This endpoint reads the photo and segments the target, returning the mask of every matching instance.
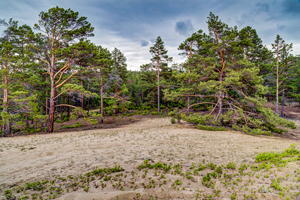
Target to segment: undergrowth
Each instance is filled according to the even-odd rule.
[[[57,176],[33,182],[23,183],[16,183],[12,185],[2,184],[0,188],[5,199],[54,199],[64,194],[75,191],[88,192],[92,189],[115,191],[134,191],[137,189],[150,189],[159,188],[159,190],[169,192],[186,190],[189,188],[197,188],[194,194],[194,198],[203,199],[217,199],[226,197],[232,199],[266,199],[266,193],[270,193],[283,199],[296,199],[300,193],[300,170],[290,172],[283,175],[281,171],[290,162],[297,162],[299,165],[300,155],[300,151],[296,149],[296,145],[292,144],[289,148],[281,152],[266,152],[260,153],[255,156],[255,162],[251,164],[243,163],[239,164],[232,162],[222,165],[218,165],[211,162],[202,162],[198,164],[184,165],[181,163],[175,164],[171,163],[153,162],[146,160],[132,171],[126,170],[119,165],[117,165],[112,168],[100,168],[96,167],[87,173],[74,176],[69,175],[65,177]],[[151,197],[146,197],[139,194],[136,199],[151,199]]]

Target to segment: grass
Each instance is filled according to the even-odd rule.
[[[89,172],[82,175],[73,176],[69,175],[65,177],[56,176],[51,179],[42,180],[26,183],[22,185],[15,184],[10,186],[2,185],[1,189],[6,199],[29,199],[28,194],[30,194],[32,199],[51,199],[56,198],[70,191],[80,191],[88,192],[92,188],[101,188],[103,189],[112,187],[114,190],[127,191],[135,190],[141,188],[158,188],[162,191],[169,190],[173,190],[180,191],[185,190],[192,184],[200,184],[205,188],[205,192],[197,191],[194,198],[199,198],[213,199],[229,193],[229,199],[264,199],[265,193],[272,193],[286,199],[291,199],[296,198],[299,194],[300,185],[297,183],[300,179],[300,169],[294,174],[287,174],[282,177],[280,171],[290,162],[298,162],[300,155],[300,151],[296,149],[294,144],[282,152],[268,152],[260,153],[255,156],[255,162],[251,166],[244,163],[237,167],[233,161],[224,166],[222,165],[218,166],[212,162],[195,164],[187,168],[180,163],[176,164],[159,162],[150,164],[149,160],[144,160],[142,164],[138,165],[135,170],[127,171],[119,165],[109,168],[96,168]],[[253,189],[252,185],[257,181],[262,182],[270,182],[267,184],[260,184],[259,189]],[[272,165],[272,167],[265,167],[265,165]]]

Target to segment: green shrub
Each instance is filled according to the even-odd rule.
[[[62,128],[75,128],[83,126],[80,122],[78,122],[73,125],[67,125]]]
[[[143,115],[148,115],[149,114],[149,110],[144,110],[142,114]]]
[[[154,111],[153,112],[152,110],[151,115],[158,115],[158,112]]]
[[[176,123],[176,121],[174,117],[171,118],[171,123],[174,124]]]
[[[69,121],[69,118],[68,117],[64,117],[64,121],[63,119],[64,123],[65,121]]]
[[[56,119],[57,124],[58,123],[62,123],[62,121],[59,117],[58,119]]]
[[[33,133],[41,131],[39,130],[41,129],[36,129],[33,127],[25,127],[24,129],[25,133]]]
[[[213,126],[205,125],[198,124],[198,128],[202,130],[215,131],[226,131],[227,129],[223,127],[217,127]]]

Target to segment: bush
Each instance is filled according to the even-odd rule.
[[[69,121],[69,118],[68,117],[64,117],[63,121],[66,122],[64,121]]]
[[[148,115],[149,114],[149,110],[144,110],[146,111],[143,111],[142,115]]]
[[[58,123],[62,123],[62,120],[58,118],[59,119],[56,119],[57,124]]]
[[[33,133],[41,131],[39,130],[41,129],[36,129],[33,127],[25,127],[24,129],[25,133],[30,134],[28,133]]]
[[[198,128],[202,130],[215,131],[227,131],[227,129],[223,127],[217,127],[213,126],[205,125],[198,124]]]
[[[171,123],[174,124],[176,123],[176,121],[174,117],[171,118]]]
[[[71,125],[67,125],[62,128],[75,128],[83,126],[80,122],[75,123],[77,124]]]
[[[158,112],[154,111],[153,112],[152,110],[151,115],[158,115]]]

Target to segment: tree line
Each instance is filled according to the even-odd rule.
[[[27,25],[19,26],[17,22],[12,19],[8,21],[0,20],[0,24],[6,27],[0,40],[1,94],[1,135],[6,136],[13,132],[33,129],[48,132],[54,132],[54,122],[82,118],[91,123],[103,123],[104,116],[116,113],[129,113],[135,110],[152,110],[157,109],[157,114],[168,114],[175,119],[199,124],[199,128],[211,130],[222,130],[228,127],[251,134],[270,134],[274,132],[281,133],[285,131],[282,127],[296,128],[294,123],[285,119],[283,110],[286,99],[299,101],[300,80],[299,75],[299,57],[292,55],[293,44],[287,44],[278,34],[275,39],[271,50],[264,46],[255,29],[248,26],[239,30],[236,26],[230,27],[211,12],[207,18],[208,34],[199,29],[178,46],[179,54],[186,57],[185,62],[180,64],[172,64],[172,57],[168,56],[168,52],[160,35],[148,52],[153,56],[149,63],[141,65],[139,71],[127,71],[126,56],[117,48],[111,51],[91,42],[88,38],[93,36],[94,27],[82,16],[70,9],[55,7],[45,12],[40,12],[38,21],[33,28]],[[262,105],[268,101],[274,101],[276,107],[275,113]]]

